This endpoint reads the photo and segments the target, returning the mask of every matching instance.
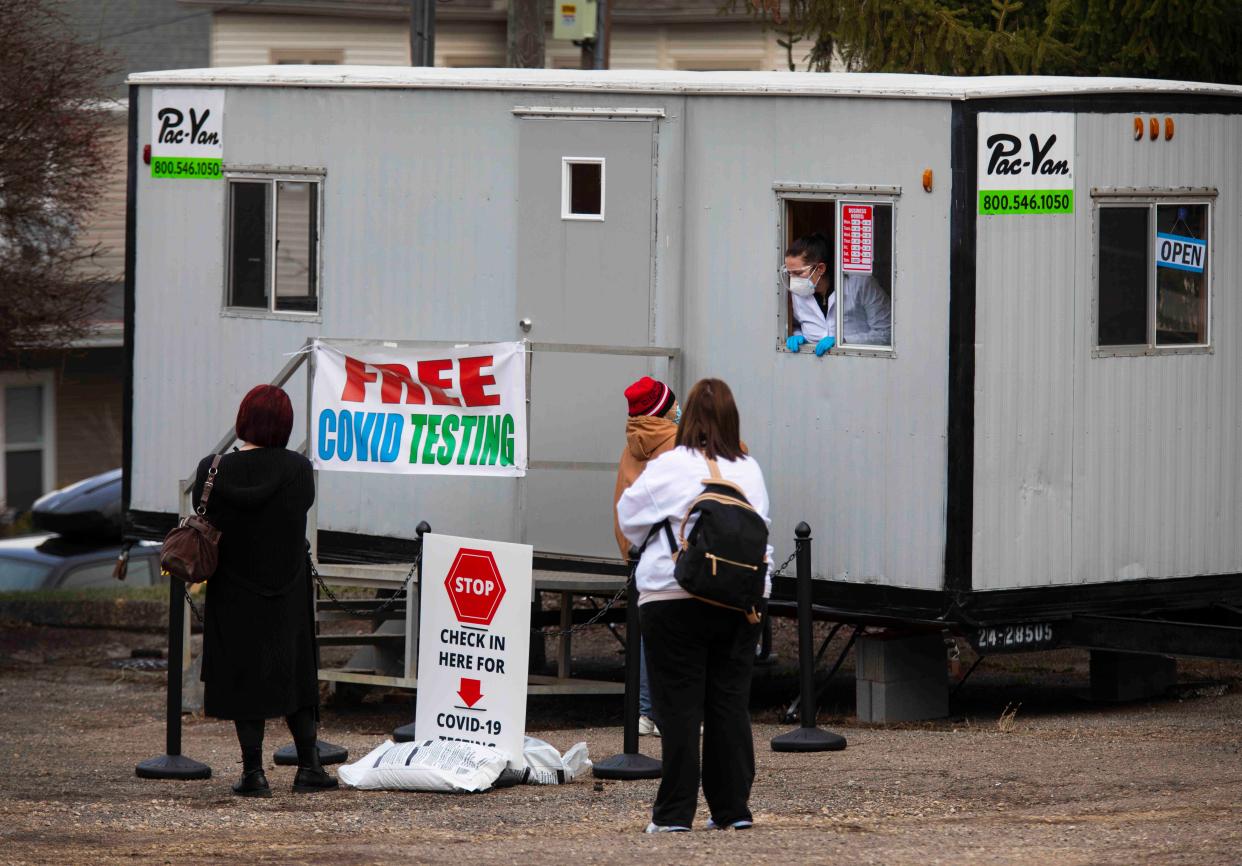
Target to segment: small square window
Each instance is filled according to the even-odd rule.
[[[228,250],[226,306],[235,309],[249,309],[277,313],[314,314],[319,312],[318,280],[320,207],[320,183],[318,179],[299,177],[248,177],[229,180]]]
[[[1105,348],[1126,347],[1141,349],[1187,346],[1207,346],[1210,341],[1209,330],[1208,253],[1210,206],[1205,202],[1173,202],[1155,200],[1144,202],[1100,202],[1097,213],[1097,346]]]
[[[605,189],[605,160],[601,158],[578,158],[564,157],[562,161],[562,219],[575,220],[593,220],[602,221],[604,217]]]

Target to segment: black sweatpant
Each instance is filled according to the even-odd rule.
[[[286,723],[294,739],[300,767],[311,767],[316,768],[320,766],[317,747],[316,707],[308,705],[285,717]],[[262,753],[265,723],[265,719],[237,719],[234,723],[242,753],[244,772],[262,768]]]
[[[653,811],[654,824],[691,826],[695,814],[700,776],[699,729],[703,725],[701,785],[712,817],[719,825],[752,818],[747,804],[755,772],[753,742],[748,705],[758,626],[749,624],[742,614],[692,599],[649,602],[641,606],[640,621],[646,653],[653,708],[661,726],[663,774]]]

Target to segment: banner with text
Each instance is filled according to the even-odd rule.
[[[995,113],[983,112],[977,118],[977,182],[979,215],[1073,214],[1074,208],[1075,115],[1070,113]]]
[[[317,340],[314,345],[314,376],[311,415],[311,453],[314,466],[320,470],[405,474],[524,476],[527,468],[525,349],[521,343],[500,343],[447,348],[396,348],[379,345],[340,348]]]
[[[156,178],[197,179],[218,179],[222,178],[223,142],[224,91],[220,89],[153,89],[151,113],[151,177]]]

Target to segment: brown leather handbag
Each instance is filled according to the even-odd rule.
[[[209,500],[222,455],[216,454],[208,471],[200,502],[195,513],[182,519],[177,526],[167,534],[161,550],[160,563],[163,571],[189,584],[205,581],[214,574],[218,564],[218,545],[222,532],[213,526],[206,515]]]

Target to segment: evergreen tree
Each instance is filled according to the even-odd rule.
[[[1242,83],[1242,3],[1233,0],[973,0],[736,0],[776,29],[794,67],[795,46],[810,41],[810,68],[826,71],[835,57],[850,71],[903,72],[960,75],[1039,74],[1135,76]]]

